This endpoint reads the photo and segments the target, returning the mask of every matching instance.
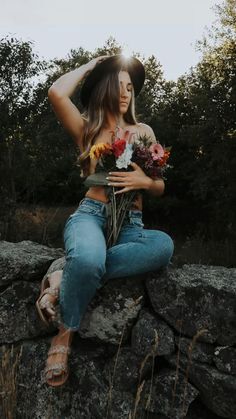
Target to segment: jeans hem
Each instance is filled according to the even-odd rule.
[[[59,323],[59,326],[61,326],[67,330],[68,331],[74,331],[74,332],[79,330],[80,326],[69,326],[63,322],[61,320]]]

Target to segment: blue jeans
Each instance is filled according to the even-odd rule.
[[[98,289],[102,287],[109,279],[135,275],[158,269],[169,264],[174,249],[173,240],[163,231],[143,229],[142,211],[132,210],[127,214],[116,245],[108,249],[106,247],[106,204],[90,198],[84,198],[75,212],[68,218],[64,230],[64,239],[66,254],[66,262],[63,273],[60,291],[60,304],[61,320],[64,327],[71,330],[78,330],[83,316],[89,303]]]

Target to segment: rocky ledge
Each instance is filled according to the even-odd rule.
[[[28,241],[16,243],[0,242],[0,357],[1,361],[0,386],[0,417],[22,419],[33,418],[48,419],[144,419],[199,419],[236,418],[236,269],[215,266],[187,265],[176,268],[171,265],[166,269],[142,276],[110,280],[104,287],[99,290],[89,306],[79,332],[75,334],[69,361],[70,375],[65,385],[60,388],[47,387],[42,374],[51,338],[57,331],[55,325],[47,328],[42,324],[35,309],[35,302],[39,294],[41,280],[44,273],[63,268],[65,262],[63,249],[53,249]]]

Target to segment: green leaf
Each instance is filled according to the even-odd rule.
[[[109,176],[108,172],[99,172],[88,176],[84,182],[85,187],[98,186],[108,185],[108,180],[105,178]]]

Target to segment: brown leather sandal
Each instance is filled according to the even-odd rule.
[[[68,360],[68,356],[67,356],[65,361],[63,362],[55,362],[49,365],[47,360],[47,366],[45,367],[44,374],[45,380],[47,384],[54,387],[63,385],[67,380],[69,375]],[[54,344],[54,340],[52,340],[51,347],[48,352],[48,357],[49,357],[56,354],[62,354],[69,355],[71,352],[70,346],[68,346],[60,344]]]
[[[36,306],[39,316],[46,326],[47,326],[51,325],[49,324],[52,320],[52,316],[50,316],[46,309],[47,308],[55,309],[55,307],[53,303],[49,301],[44,302],[40,301],[45,294],[49,294],[55,297],[55,302],[58,300],[59,296],[59,288],[57,287],[51,287],[49,283],[48,278],[50,274],[46,274],[43,279],[41,284],[41,288],[40,295],[36,302]]]

